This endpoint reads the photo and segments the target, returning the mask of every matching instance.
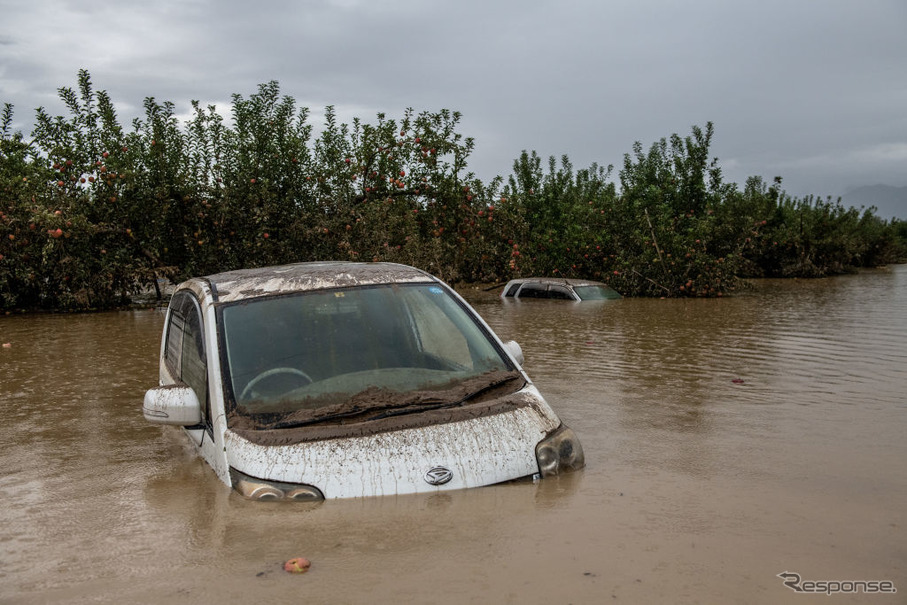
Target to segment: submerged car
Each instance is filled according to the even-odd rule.
[[[523,355],[518,343],[501,341],[475,311],[445,283],[421,270],[399,264],[322,262],[233,271],[189,280],[176,287],[167,312],[160,353],[160,386],[145,393],[143,415],[150,422],[181,426],[220,479],[248,498],[308,500],[426,492],[482,486],[526,478],[540,478],[583,467],[583,450],[574,432],[564,426],[522,369]]]
[[[601,282],[588,280],[564,278],[521,278],[509,281],[505,286],[501,294],[503,299],[554,299],[578,301],[616,299],[623,298],[620,294],[607,285]]]

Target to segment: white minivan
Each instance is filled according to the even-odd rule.
[[[469,305],[445,283],[425,272],[408,266],[386,263],[318,262],[234,271],[189,280],[177,286],[168,308],[160,353],[160,386],[146,392],[142,413],[149,422],[181,426],[220,479],[248,498],[307,500],[428,492],[482,486],[526,478],[539,478],[583,467],[585,456],[573,431],[563,425],[522,369],[522,351],[514,341],[503,343]]]

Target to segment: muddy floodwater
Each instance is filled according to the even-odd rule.
[[[907,603],[907,265],[853,275],[812,281],[761,280],[746,294],[717,300],[625,300],[579,303],[552,301],[504,302],[480,293],[471,296],[478,311],[502,337],[521,343],[530,377],[584,444],[587,468],[556,479],[426,495],[305,503],[247,501],[222,484],[194,454],[178,429],[149,425],[141,416],[143,391],[156,384],[159,343],[164,314],[154,310],[84,315],[34,315],[0,319],[0,603],[611,603]],[[794,592],[777,574],[798,573],[803,581],[891,581],[898,593],[828,597]],[[297,556],[309,557],[313,567],[304,575],[285,574],[282,562]]]

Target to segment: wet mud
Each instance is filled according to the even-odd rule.
[[[474,418],[503,413],[533,404],[534,399],[516,392],[526,384],[518,371],[502,371],[488,373],[462,382],[450,389],[440,391],[420,391],[403,395],[394,391],[372,387],[337,404],[320,409],[303,408],[274,420],[232,412],[228,417],[228,424],[237,435],[258,445],[287,445],[324,439],[367,436],[393,431],[462,421]],[[466,397],[487,385],[501,383],[501,385],[468,401],[463,401]]]
[[[215,293],[215,300],[225,302],[303,290],[337,287],[350,287],[359,285],[412,282],[413,283],[431,281],[430,277],[422,271],[394,263],[382,263],[378,266],[384,271],[377,275],[374,271],[375,263],[336,262],[304,263],[256,269],[245,269],[227,272],[206,278]]]
[[[247,501],[218,481],[177,429],[145,423],[141,410],[144,390],[156,385],[162,314],[154,311],[0,318],[0,376],[0,603],[174,603],[263,601],[469,603],[717,603],[904,602],[907,571],[907,265],[850,276],[812,281],[760,281],[745,295],[719,300],[620,300],[578,304],[556,301],[505,303],[477,291],[471,300],[498,335],[521,343],[527,372],[563,421],[575,430],[585,449],[586,469],[553,479],[434,494],[307,503]],[[890,580],[899,592],[893,595],[810,596],[793,592],[777,574],[798,573],[805,581]],[[299,556],[312,562],[304,575],[284,572],[286,562]]]

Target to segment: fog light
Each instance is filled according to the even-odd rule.
[[[584,467],[584,455],[582,447],[574,432],[562,424],[561,427],[540,442],[536,447],[536,456],[541,476],[544,477],[558,474],[566,471],[578,469]]]
[[[293,484],[267,481],[251,477],[231,468],[230,473],[233,486],[240,494],[249,499],[267,501],[277,500],[316,501],[325,499],[322,492],[313,486],[302,484]]]

